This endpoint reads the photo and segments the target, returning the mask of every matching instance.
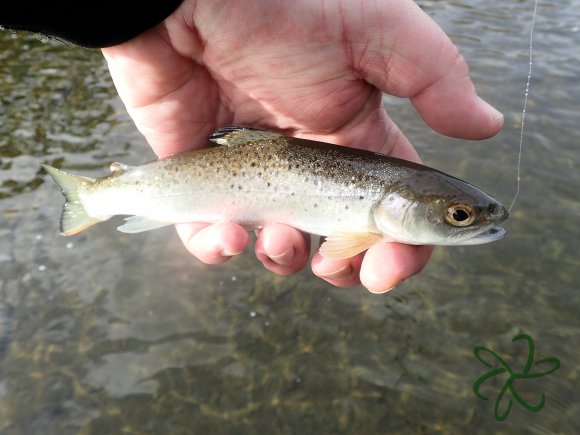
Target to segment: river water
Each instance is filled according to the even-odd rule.
[[[496,243],[473,247],[438,248],[425,271],[386,295],[372,295],[361,288],[336,290],[306,271],[291,277],[278,277],[264,270],[249,251],[218,268],[202,265],[186,253],[171,228],[135,235],[118,234],[113,223],[101,224],[71,239],[57,235],[62,195],[39,167],[43,162],[90,176],[103,176],[111,160],[137,164],[154,157],[126,114],[114,90],[100,53],[24,34],[0,32],[0,434],[240,434],[260,432],[271,434],[499,433],[578,433],[580,429],[579,365],[580,309],[580,158],[578,153],[580,116],[580,0],[539,4],[534,45],[535,55],[522,162],[522,191],[507,225],[508,237]],[[479,185],[509,205],[514,193],[522,102],[528,67],[528,40],[533,2],[513,1],[421,1],[421,5],[457,43],[469,64],[479,93],[505,114],[506,126],[497,137],[481,142],[468,142],[439,136],[426,127],[407,102],[385,96],[387,110],[420,151],[425,163]],[[529,349],[523,340],[511,341],[519,333],[527,333],[536,345],[529,373],[548,372],[557,357],[561,367],[550,375],[517,379],[499,405],[502,411],[517,394],[532,406],[545,394],[544,408],[533,413],[515,399],[508,417],[500,423],[494,415],[494,404],[509,376],[501,372],[483,383],[480,392],[490,400],[481,400],[473,393],[474,382],[491,370],[473,355],[478,344],[494,351],[517,373],[524,372]],[[490,353],[480,354],[493,368],[501,366]]]

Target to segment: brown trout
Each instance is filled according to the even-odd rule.
[[[48,166],[43,166],[60,187],[66,199],[61,220],[61,232],[65,235],[72,235],[116,215],[130,215],[117,230],[127,233],[137,233],[176,223],[234,221],[249,229],[259,228],[268,223],[284,223],[306,232],[327,237],[321,248],[322,255],[333,258],[350,258],[380,241],[395,241],[408,244],[467,245],[487,243],[502,238],[507,232],[497,224],[509,217],[506,208],[487,193],[466,182],[426,166],[371,152],[320,142],[285,136],[277,133],[240,127],[226,127],[216,132],[208,139],[218,145],[175,155],[134,167],[116,163],[111,164],[111,175],[98,179],[72,175]]]

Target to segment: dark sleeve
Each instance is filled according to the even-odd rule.
[[[178,7],[182,0],[51,0],[0,0],[0,26],[10,29],[31,31],[71,42],[85,47],[100,48],[115,45],[128,40],[163,21],[167,17]]]

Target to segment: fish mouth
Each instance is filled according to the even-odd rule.
[[[489,243],[501,239],[508,233],[503,227],[495,225],[483,231],[476,234],[470,238],[464,241],[460,244],[467,245],[473,245]]]

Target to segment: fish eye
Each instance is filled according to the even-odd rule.
[[[445,218],[447,222],[454,226],[463,227],[472,224],[475,219],[476,214],[474,209],[468,205],[462,204],[449,205]]]

